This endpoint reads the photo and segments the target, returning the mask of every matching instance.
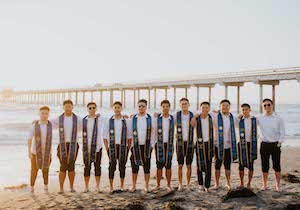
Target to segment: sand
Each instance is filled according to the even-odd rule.
[[[58,195],[58,177],[51,177],[49,185],[49,193],[44,193],[41,175],[40,172],[37,180],[35,194],[30,194],[28,185],[20,189],[14,189],[2,190],[0,193],[0,209],[137,209],[140,204],[146,209],[285,209],[288,204],[300,204],[300,183],[290,183],[282,180],[282,192],[276,192],[275,187],[274,172],[270,169],[269,184],[269,190],[265,191],[260,190],[262,184],[261,177],[261,173],[260,156],[255,163],[255,170],[252,184],[253,190],[256,196],[244,198],[234,198],[223,202],[222,197],[226,194],[224,169],[222,167],[220,183],[221,183],[221,188],[217,190],[211,190],[209,194],[198,190],[198,186],[195,165],[193,168],[191,183],[191,192],[184,191],[180,192],[176,191],[166,196],[166,189],[164,188],[158,193],[150,193],[146,194],[142,191],[144,182],[143,179],[143,170],[140,170],[138,181],[138,191],[134,193],[117,191],[112,194],[108,193],[109,188],[108,173],[107,168],[102,168],[102,178],[101,183],[102,193],[94,192],[95,181],[92,176],[90,185],[91,192],[87,193],[83,193],[84,187],[83,174],[77,174],[75,182],[76,193],[72,193],[68,192],[68,180],[65,184],[66,193],[62,195]],[[282,174],[290,173],[300,178],[300,147],[282,147]],[[238,167],[238,163],[232,163],[232,187],[235,188],[239,186]],[[127,189],[131,189],[131,169],[127,167],[125,185]],[[154,189],[156,182],[155,177],[156,167],[152,164],[150,187]],[[173,166],[173,171],[172,182],[175,189],[178,185],[177,166]],[[117,169],[115,177],[115,185],[116,191],[119,187],[119,173]],[[166,181],[164,178],[161,183],[163,187],[166,187]],[[214,184],[214,178],[212,178],[212,187]],[[247,175],[244,180],[247,181]]]

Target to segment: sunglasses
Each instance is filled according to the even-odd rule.
[[[272,105],[270,104],[265,104],[262,106],[266,107],[270,107]]]
[[[89,107],[89,110],[95,110],[97,108],[95,107]]]
[[[145,108],[147,106],[141,105],[137,106],[140,108]]]

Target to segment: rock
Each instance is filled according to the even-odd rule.
[[[245,188],[237,188],[239,189],[231,190],[226,194],[226,195],[222,197],[222,202],[223,202],[231,198],[245,197],[249,197],[256,196],[256,195],[251,189]]]
[[[169,210],[183,210],[185,209],[173,202],[169,202],[164,208],[164,209]]]
[[[154,199],[161,198],[163,198],[174,194],[175,192],[175,190],[172,190],[172,191],[160,194],[159,194],[155,196],[154,195]]]
[[[283,174],[282,177],[283,180],[287,182],[294,183],[300,183],[300,179],[296,176],[288,173],[287,174]]]
[[[22,189],[28,187],[28,184],[20,184],[22,185],[14,186],[9,186],[3,188],[6,190],[13,190]]]
[[[300,203],[296,204],[288,204],[285,209],[288,210],[295,210],[300,209]]]
[[[130,204],[128,204],[125,206],[125,210],[144,210],[145,208],[144,204],[140,202],[134,202]]]

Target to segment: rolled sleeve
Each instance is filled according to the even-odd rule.
[[[109,119],[107,120],[105,120],[103,128],[103,139],[108,139],[109,133],[108,129],[109,130],[108,126],[109,128]]]
[[[285,126],[284,122],[282,118],[280,118],[280,123],[279,124],[280,128],[279,129],[280,133],[280,137],[279,142],[282,143],[284,142],[286,134]]]
[[[133,136],[132,132],[132,128],[131,121],[130,119],[126,119],[127,133],[127,139],[132,139],[132,134]]]

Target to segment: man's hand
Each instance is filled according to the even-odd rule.
[[[238,115],[239,120],[240,119],[244,116],[241,112],[239,115]]]
[[[130,117],[127,115],[123,115],[124,118],[128,119]]]
[[[196,123],[196,118],[194,116],[191,120],[191,122],[190,122],[192,127],[196,127],[197,121]]]
[[[153,116],[156,118],[158,117],[159,113],[158,112],[154,112]]]
[[[100,117],[101,116],[99,112],[98,114],[97,112],[96,117]]]

